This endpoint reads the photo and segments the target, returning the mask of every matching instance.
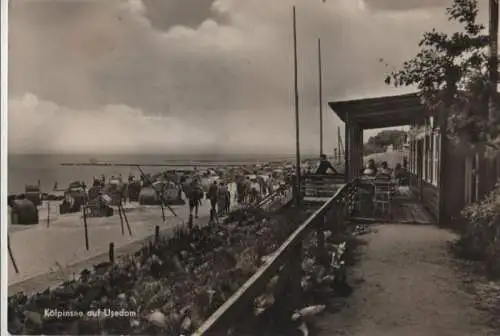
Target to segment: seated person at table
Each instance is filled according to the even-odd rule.
[[[394,179],[395,179],[400,183],[401,183],[406,180],[407,175],[405,167],[404,169],[400,163],[398,163],[395,168],[393,174]]]
[[[320,157],[320,163],[318,168],[315,173],[319,175],[325,175],[330,168],[333,172],[333,174],[339,174],[335,168],[333,166],[327,159],[326,155],[325,154],[321,154]]]
[[[392,168],[391,170],[388,166],[388,164],[385,160],[384,162],[382,162],[381,166],[377,173],[377,177],[382,176],[386,177],[386,176],[390,178],[392,175]]]
[[[363,171],[362,174],[366,176],[375,176],[377,173],[377,169],[375,163],[376,162],[372,159],[370,159],[366,167]]]

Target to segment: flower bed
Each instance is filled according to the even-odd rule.
[[[78,279],[29,297],[21,293],[11,296],[8,301],[8,331],[13,334],[147,334],[179,335],[192,332],[251,276],[261,264],[262,257],[275,250],[304,218],[291,210],[270,218],[258,208],[233,212],[222,225],[194,229],[190,232],[178,231],[174,238],[147,245],[133,255],[125,257],[113,265],[107,264],[96,265],[92,271],[84,270]],[[122,316],[109,317],[111,313]]]

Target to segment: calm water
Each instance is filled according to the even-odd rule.
[[[60,166],[62,162],[88,162],[92,159],[101,162],[135,164],[185,164],[188,168],[190,161],[195,162],[226,164],[238,164],[262,162],[285,159],[291,159],[285,156],[239,156],[235,155],[190,157],[184,156],[146,155],[62,155],[8,155],[8,194],[23,192],[26,184],[36,184],[39,179],[43,192],[51,192],[56,181],[60,188],[65,187],[71,182],[76,180],[85,181],[88,185],[94,176],[99,176],[104,173],[106,176],[122,174],[125,178],[130,174],[140,176],[138,169],[134,167],[88,167]],[[141,167],[146,172],[157,172],[168,167]],[[173,167],[170,169],[181,169],[181,167]]]

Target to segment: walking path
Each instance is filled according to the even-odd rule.
[[[451,233],[430,225],[380,225],[374,234],[363,236],[367,243],[363,248],[361,260],[350,271],[348,282],[355,287],[352,295],[346,299],[346,306],[336,313],[328,312],[316,318],[314,324],[320,331],[314,334],[321,336],[347,335],[352,336],[470,336],[496,335],[485,326],[485,316],[473,307],[473,297],[465,292],[461,282],[460,270],[454,268],[453,257],[447,252],[447,243],[456,237]]]

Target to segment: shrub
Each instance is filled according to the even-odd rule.
[[[497,184],[493,190],[483,199],[464,208],[462,215],[465,221],[460,233],[461,235],[457,245],[459,252],[463,257],[474,260],[479,260],[484,262],[489,275],[497,277],[500,276],[500,184]]]

